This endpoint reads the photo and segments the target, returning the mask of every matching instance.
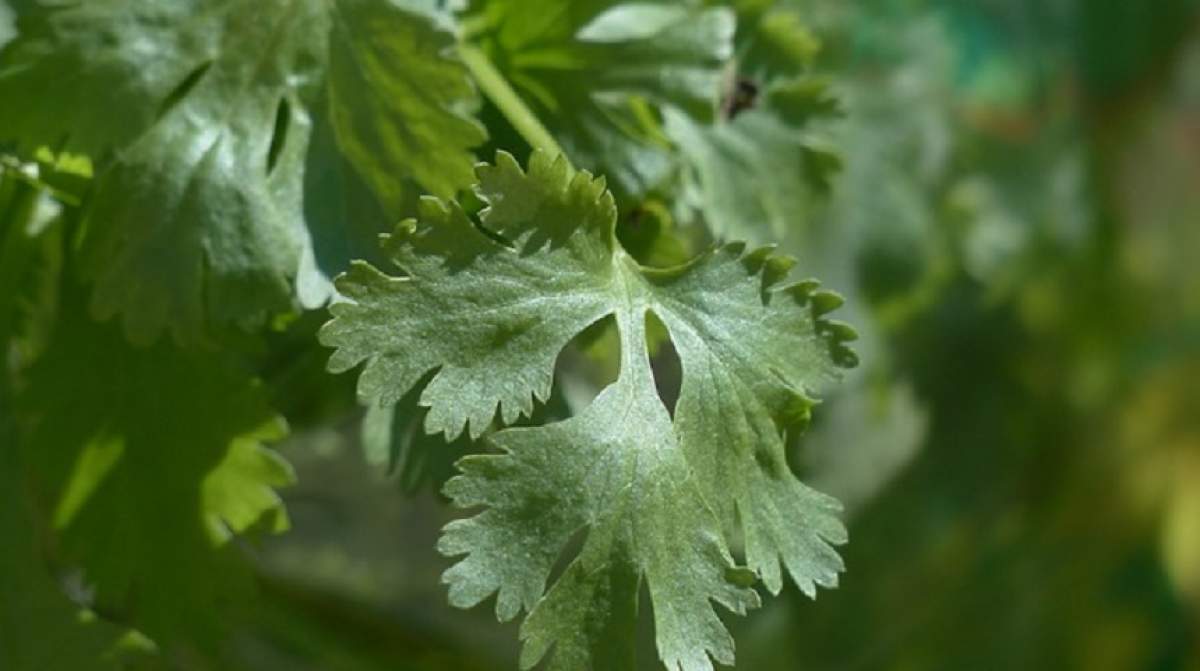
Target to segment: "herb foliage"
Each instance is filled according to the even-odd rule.
[[[286,532],[289,522],[280,493],[295,477],[273,444],[295,427],[332,426],[356,407],[334,376],[296,387],[296,366],[332,351],[329,372],[359,371],[356,398],[368,406],[364,436],[372,462],[389,462],[416,483],[445,456],[467,452],[443,493],[473,515],[447,524],[437,548],[458,561],[444,573],[451,604],[468,608],[493,597],[501,621],[523,613],[521,665],[563,669],[632,667],[640,592],[648,590],[658,655],[667,668],[693,670],[734,663],[734,642],[713,605],[742,614],[791,581],[807,594],[836,585],[846,536],[837,501],[801,483],[788,462],[786,438],[806,429],[820,392],[856,363],[853,329],[827,315],[843,301],[793,270],[794,260],[762,245],[802,227],[840,165],[821,130],[840,110],[825,83],[807,74],[816,45],[796,15],[695,3],[491,1],[450,8],[417,0],[102,0],[88,3],[14,2],[0,16],[16,18],[0,35],[0,332],[8,357],[0,387],[1,481],[16,500],[0,522],[22,551],[4,560],[35,580],[21,586],[55,628],[106,660],[148,656],[177,663],[218,653],[228,620],[253,591],[253,569],[237,537]],[[555,363],[580,335],[599,333],[592,353],[616,365],[617,378],[586,406],[551,412],[559,385],[580,373]],[[39,668],[39,635],[0,640],[5,668]],[[679,353],[679,398],[666,398],[653,360],[664,347]],[[68,600],[35,556],[86,585]],[[102,621],[76,632],[72,608]]]

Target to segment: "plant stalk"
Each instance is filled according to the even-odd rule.
[[[507,120],[532,147],[557,155],[567,157],[560,146],[534,113],[482,50],[478,47],[464,42],[459,44],[458,48],[460,57],[471,73],[484,94],[501,112]]]

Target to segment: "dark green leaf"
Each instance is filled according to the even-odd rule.
[[[34,484],[49,515],[63,563],[80,566],[84,581],[95,591],[95,609],[133,623],[157,640],[172,642],[179,636],[203,638],[221,625],[222,608],[244,596],[251,586],[229,538],[254,526],[280,532],[288,522],[275,488],[291,483],[291,468],[262,443],[280,438],[286,430],[281,419],[271,412],[257,383],[214,354],[181,352],[165,342],[149,349],[132,348],[113,325],[97,325],[81,312],[81,300],[73,297],[64,305],[53,340],[39,362],[28,372],[29,384],[17,401],[26,428],[22,442],[32,470]]]
[[[397,207],[405,178],[445,197],[470,180],[471,147],[483,141],[483,128],[463,114],[475,98],[464,69],[446,54],[454,39],[443,19],[413,5],[387,0],[219,0],[100,0],[81,4],[48,4],[21,17],[21,35],[0,55],[0,98],[25,102],[0,106],[0,140],[15,140],[26,154],[41,146],[91,155],[102,165],[82,241],[85,273],[96,285],[91,307],[99,318],[121,314],[128,335],[137,342],[150,343],[166,328],[181,342],[200,342],[213,326],[233,323],[253,325],[294,305],[292,284],[299,283],[307,305],[321,302],[329,290],[314,259],[308,227],[344,226],[344,221],[305,221],[303,188],[313,120],[329,124],[339,150],[387,208]]]

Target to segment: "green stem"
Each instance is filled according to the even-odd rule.
[[[479,47],[466,43],[459,43],[460,57],[485,95],[501,112],[517,131],[532,147],[565,157],[565,154],[548,130]]]

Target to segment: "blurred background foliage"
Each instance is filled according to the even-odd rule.
[[[1200,669],[1200,93],[1200,6],[1188,0],[1146,2],[1007,0],[976,2],[810,0],[791,4],[748,0],[740,5],[739,59],[749,77],[768,59],[796,57],[829,82],[839,108],[818,131],[843,162],[824,194],[791,219],[782,248],[801,258],[801,268],[848,296],[846,320],[860,328],[863,365],[828,396],[809,433],[795,439],[795,463],[817,486],[848,503],[851,539],[843,585],[811,602],[792,590],[744,620],[733,619],[741,669]],[[325,431],[300,438],[291,450],[301,483],[288,497],[295,530],[263,548],[263,569],[275,597],[309,604],[311,619],[277,614],[261,621],[245,641],[258,669],[271,653],[283,668],[376,668],[497,668],[515,657],[512,632],[495,625],[486,609],[466,619],[446,609],[436,578],[444,563],[430,548],[446,513],[427,488],[409,502],[361,464],[352,434]],[[649,227],[682,226],[687,214],[649,209],[623,231],[627,245]],[[345,607],[371,624],[337,627],[337,640],[318,645],[307,636]]]
[[[670,139],[687,138],[702,166],[741,146],[771,148],[771,105],[805,104],[814,123],[801,145],[810,161],[804,190],[759,175],[760,206],[784,250],[801,258],[800,268],[848,296],[843,318],[860,329],[862,366],[826,397],[808,434],[794,437],[794,464],[814,485],[846,501],[850,534],[843,585],[812,602],[790,589],[747,618],[729,618],[743,669],[1137,669],[1200,671],[1200,4],[1194,0],[984,0],[968,3],[945,0],[740,0],[737,73],[758,91],[751,118],[718,138],[664,119]],[[253,557],[261,597],[238,613],[228,641],[196,654],[222,669],[511,669],[518,651],[514,625],[497,625],[487,606],[464,614],[448,607],[438,576],[448,563],[433,550],[439,528],[454,516],[436,492],[467,445],[434,445],[418,431],[416,401],[361,419],[346,379],[330,380],[310,335],[323,316],[313,312],[271,337],[260,366],[275,408],[292,422],[293,436],[279,447],[295,467],[297,484],[284,492],[292,531],[240,548]],[[703,184],[734,178],[702,171],[685,176],[685,202],[647,201],[622,217],[621,239],[647,263],[670,264],[708,240],[693,227],[698,212],[721,216]],[[610,339],[601,327],[580,337],[559,365],[586,374],[563,379],[547,416],[566,416],[611,378]],[[79,644],[137,664],[153,646],[136,635],[95,624]],[[0,576],[34,604],[47,589],[16,556],[2,553]],[[793,98],[771,78],[781,65],[798,63],[828,90]],[[481,111],[497,147],[521,146],[493,110]],[[18,509],[4,528],[34,533]],[[671,376],[671,353],[660,351],[655,363],[664,377]],[[85,178],[69,165],[47,181]],[[0,622],[17,623],[24,615],[0,607]]]

